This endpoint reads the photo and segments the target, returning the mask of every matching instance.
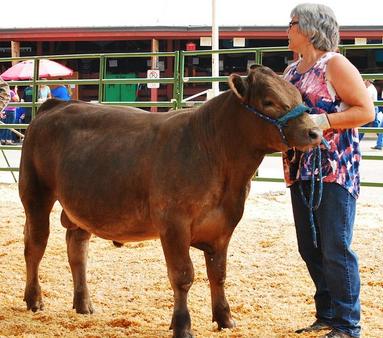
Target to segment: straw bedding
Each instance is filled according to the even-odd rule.
[[[47,249],[40,267],[40,278],[45,305],[44,311],[34,313],[27,311],[23,298],[25,278],[25,266],[23,254],[23,231],[24,215],[15,184],[0,184],[0,337],[171,337],[169,326],[173,307],[172,294],[159,240],[126,244],[123,248],[115,248],[111,242],[95,237],[91,238],[88,267],[88,283],[96,313],[92,315],[78,315],[72,308],[72,279],[66,255],[65,230],[59,223],[60,207],[57,203],[51,215],[51,233]],[[288,195],[285,190],[261,194],[253,187],[246,204],[244,216],[234,233],[229,247],[226,292],[237,327],[231,330],[217,331],[216,324],[211,322],[210,295],[202,251],[190,249],[195,271],[195,281],[189,293],[188,302],[192,320],[193,331],[196,337],[296,337],[295,329],[308,324],[314,320],[313,287],[304,265],[298,254]],[[362,280],[362,290],[361,294],[363,337],[383,338],[383,195],[381,189],[365,188],[359,201],[353,248],[358,253]],[[308,334],[298,335],[304,338],[315,336]]]

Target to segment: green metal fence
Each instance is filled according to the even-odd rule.
[[[51,85],[64,84],[83,86],[94,85],[98,86],[98,102],[109,105],[123,105],[139,107],[161,107],[177,109],[202,104],[205,100],[199,101],[184,97],[184,91],[185,85],[191,84],[219,82],[227,82],[228,76],[220,76],[216,77],[208,76],[185,76],[185,61],[187,57],[208,56],[212,57],[213,54],[226,55],[235,54],[239,55],[244,54],[253,56],[254,63],[263,64],[264,56],[270,53],[292,53],[287,47],[261,47],[257,48],[244,48],[217,50],[189,51],[162,52],[152,53],[115,53],[93,54],[58,55],[11,58],[0,58],[0,63],[7,62],[34,59],[34,77],[28,81],[8,81],[10,86],[33,86],[33,93],[32,102],[22,102],[9,104],[18,107],[32,107],[32,119],[40,104],[37,99],[38,85],[43,84]],[[156,79],[151,79],[139,77],[133,78],[107,78],[106,69],[107,62],[112,59],[124,59],[126,58],[171,58],[173,63],[173,77],[168,77]],[[60,60],[75,60],[84,59],[99,60],[99,74],[98,78],[54,80],[39,80],[37,75],[39,71],[39,63],[41,59]],[[109,84],[146,84],[149,83],[172,84],[172,98],[168,101],[133,101],[111,102],[105,101],[105,86]],[[13,146],[1,145],[0,149],[8,167],[0,168],[0,171],[10,171],[16,182],[16,177],[14,173],[18,171],[18,167],[11,167],[5,151],[20,151],[21,146]],[[368,45],[341,45],[339,49],[341,53],[347,56],[347,51],[358,49],[383,49],[383,44],[370,44]],[[0,124],[0,129],[10,128],[17,129],[26,129],[28,125],[24,124]],[[383,128],[360,128],[360,132],[371,133],[383,133]],[[383,73],[361,74],[366,79],[383,79]],[[256,181],[283,182],[282,178],[258,177]],[[363,160],[383,160],[383,155],[364,155]],[[383,182],[362,182],[363,186],[383,187]],[[383,106],[383,101],[376,101],[374,106]],[[280,156],[280,154],[273,154],[269,156]]]

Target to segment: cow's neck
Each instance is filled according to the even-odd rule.
[[[220,159],[224,159],[223,166],[228,170],[233,171],[245,180],[252,177],[264,157],[265,153],[255,147],[257,135],[250,132],[248,126],[251,121],[251,117],[245,112],[243,107],[237,98],[231,91],[228,91],[212,99],[199,108],[195,113],[195,118],[193,122],[197,127],[199,135],[199,141],[208,152]]]

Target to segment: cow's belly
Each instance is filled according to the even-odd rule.
[[[63,225],[68,228],[80,228],[101,238],[121,242],[143,241],[156,238],[160,235],[157,229],[147,217],[139,217],[134,212],[134,211],[122,213],[117,210],[110,210],[104,209],[104,211],[98,210],[88,210],[90,211],[88,215],[84,215],[84,207],[81,211],[81,213],[77,212],[74,208],[64,207],[64,212],[68,220],[67,222],[62,218]]]
[[[119,225],[110,225],[104,228],[90,228],[88,232],[91,232],[97,236],[104,239],[116,241],[121,243],[130,242],[149,240],[158,238],[159,236],[157,229],[153,228],[151,224],[139,224],[131,225],[122,225],[125,227],[125,231],[121,231],[121,226]]]

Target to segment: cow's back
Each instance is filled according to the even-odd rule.
[[[27,159],[33,162],[43,176],[49,176],[75,174],[72,170],[77,170],[75,177],[80,176],[84,166],[97,171],[104,166],[112,167],[113,163],[116,170],[130,164],[123,154],[130,153],[130,158],[134,157],[136,149],[149,146],[154,136],[154,124],[153,117],[136,109],[123,107],[109,107],[82,102],[60,102],[56,100],[49,100],[41,106],[36,117],[28,127],[23,145],[23,160]],[[119,154],[117,162],[110,157],[117,153]]]

